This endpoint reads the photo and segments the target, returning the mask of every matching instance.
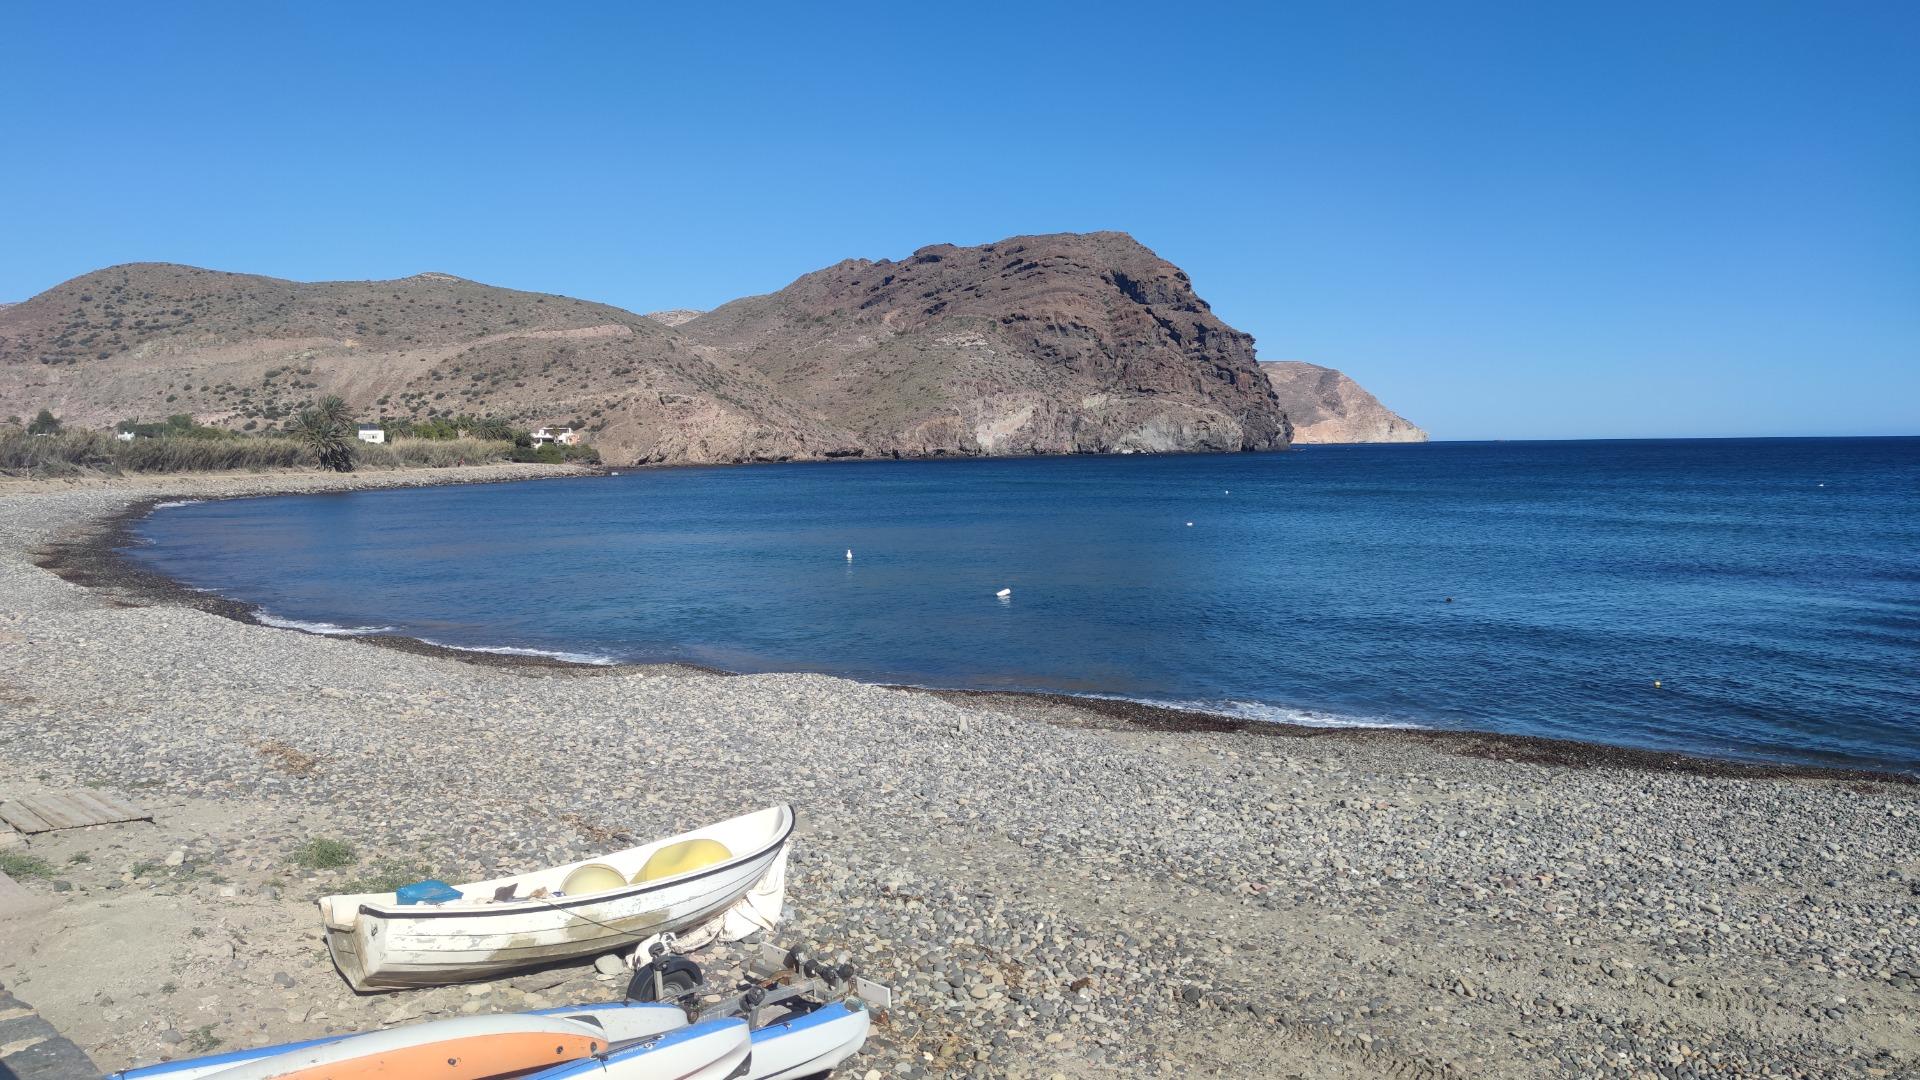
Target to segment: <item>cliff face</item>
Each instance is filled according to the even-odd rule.
[[[1216,319],[1181,271],[1122,233],[1021,236],[981,247],[930,246],[899,262],[850,260],[803,277],[778,293],[732,302],[679,327],[689,338],[785,393],[800,407],[835,424],[871,453],[911,456],[1094,452],[1281,450],[1287,446],[1280,409],[1254,358],[1251,338]]]
[[[1260,361],[1260,367],[1267,376],[1293,428],[1293,441],[1301,444],[1390,442],[1395,443],[1426,442],[1428,433],[1385,407],[1375,396],[1338,370],[1301,362],[1283,361]]]
[[[365,418],[495,414],[520,423],[580,422],[609,462],[720,462],[878,456],[1269,450],[1288,446],[1287,410],[1298,427],[1318,409],[1344,416],[1349,398],[1378,405],[1351,383],[1335,387],[1326,403],[1284,403],[1275,387],[1294,385],[1255,362],[1252,338],[1218,320],[1181,271],[1121,232],[1018,237],[978,247],[931,246],[899,261],[849,260],[804,276],[776,293],[739,300],[707,313],[679,310],[646,316],[570,298],[506,290],[432,272],[394,281],[306,283],[165,264],[131,264],[90,273],[0,312],[0,415],[50,408],[70,422],[91,427],[180,413],[243,430],[269,430],[321,395],[340,394]]]

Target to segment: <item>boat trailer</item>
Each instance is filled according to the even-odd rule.
[[[648,945],[648,963],[637,965],[626,993],[627,1000],[678,1004],[685,1009],[690,1023],[735,1016],[744,1018],[752,1028],[760,1028],[763,1011],[781,1007],[800,1013],[840,1000],[882,1015],[892,1008],[892,989],[860,976],[850,964],[832,965],[814,958],[803,949],[786,950],[764,942],[747,966],[749,985],[714,1003],[702,1005],[698,999],[706,978],[697,963],[673,953],[668,942],[656,940]]]

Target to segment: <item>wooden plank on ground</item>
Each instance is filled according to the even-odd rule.
[[[84,819],[84,811],[79,809],[68,796],[55,794],[37,797],[26,804],[31,812],[47,822],[51,830],[67,829],[80,827]]]
[[[89,792],[70,792],[38,796],[22,797],[0,804],[0,819],[21,832],[29,834],[137,820],[152,820],[152,813],[123,799]]]
[[[17,801],[11,801],[0,804],[0,819],[22,833],[35,833],[48,831],[53,827]]]

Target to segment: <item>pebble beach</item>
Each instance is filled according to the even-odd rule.
[[[422,1019],[617,997],[621,978],[590,963],[470,986],[355,996],[328,961],[313,900],[374,873],[467,880],[585,857],[782,801],[799,812],[781,944],[808,943],[894,988],[898,1003],[844,1075],[878,1077],[1920,1077],[1920,787],[1903,777],[1743,766],[1539,740],[1282,727],[1056,697],[921,692],[813,675],[734,675],[663,666],[589,668],[460,655],[401,642],[317,636],[250,623],[245,612],[146,578],[110,555],[116,525],[152,502],[364,486],[554,477],[553,483],[591,483],[563,468],[494,466],[339,478],[300,474],[0,484],[0,796],[97,786],[155,810],[156,822],[52,833],[0,853],[30,854],[47,869],[21,882],[55,901],[46,913],[0,921],[0,981],[106,1068]],[[315,838],[342,841],[356,861],[334,869],[302,867],[298,853]],[[694,956],[719,978],[742,962],[738,948],[715,947]]]

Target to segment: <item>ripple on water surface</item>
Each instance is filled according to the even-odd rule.
[[[971,460],[642,470],[604,479],[283,497],[171,506],[141,523],[131,556],[181,581],[272,611],[261,620],[327,634],[398,633],[454,648],[587,661],[680,661],[739,671],[805,670],[914,685],[1106,695],[1290,723],[1471,728],[1733,756],[1920,769],[1920,637],[1909,633],[1920,562],[1920,439],[1848,439],[1479,444],[1313,448],[1293,454]]]

